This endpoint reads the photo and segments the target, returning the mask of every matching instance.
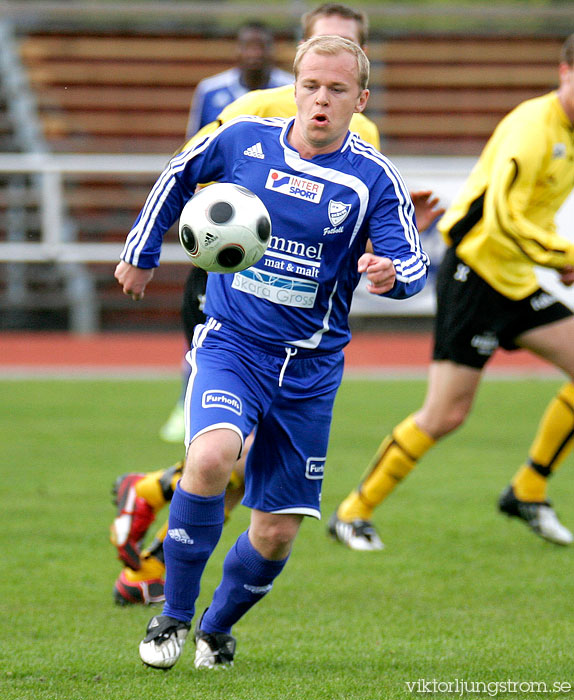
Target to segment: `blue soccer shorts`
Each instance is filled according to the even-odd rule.
[[[198,435],[216,428],[226,428],[236,431],[243,441],[255,428],[255,438],[246,462],[244,505],[265,512],[302,514],[320,518],[321,493],[334,400],[342,379],[344,359],[342,351],[322,355],[287,347],[266,345],[230,330],[214,319],[208,319],[207,323],[197,327],[192,348],[187,357],[191,371],[185,402],[186,424],[186,446]]]

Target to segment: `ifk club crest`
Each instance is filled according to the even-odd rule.
[[[351,208],[351,204],[330,200],[328,204],[328,215],[332,226],[336,227],[343,223],[349,213]]]

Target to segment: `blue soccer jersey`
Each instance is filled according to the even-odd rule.
[[[406,187],[393,163],[355,134],[349,133],[341,149],[305,161],[286,139],[294,119],[243,117],[230,121],[200,143],[174,157],[156,182],[128,238],[121,256],[126,262],[147,269],[158,265],[164,232],[174,223],[199,182],[232,182],[249,188],[263,200],[272,218],[272,236],[267,252],[255,266],[236,274],[209,274],[205,313],[261,342],[315,352],[335,352],[350,340],[348,318],[353,292],[360,278],[356,265],[370,237],[375,254],[392,259],[396,270],[396,284],[385,296],[400,299],[418,293],[425,284],[429,259],[422,249],[414,218],[414,207]]]
[[[195,91],[190,111],[186,132],[187,138],[191,138],[202,127],[218,118],[221,111],[228,105],[251,90],[241,82],[241,72],[239,68],[235,67],[221,73],[206,78],[199,82]],[[289,73],[278,68],[272,68],[267,83],[260,87],[264,89],[279,87],[293,83],[293,76]]]

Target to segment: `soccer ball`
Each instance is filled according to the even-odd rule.
[[[181,244],[194,265],[210,272],[228,273],[244,270],[258,261],[267,249],[271,234],[271,222],[269,214],[263,202],[253,193],[245,187],[229,183],[216,183],[198,191],[186,204],[181,212],[179,224],[179,235]]]

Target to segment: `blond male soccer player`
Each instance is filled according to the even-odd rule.
[[[216,120],[204,126],[197,134],[192,136],[190,142],[211,133],[220,125],[240,115],[249,114],[265,117],[292,117],[295,113],[295,103],[292,84],[278,86],[273,89],[257,89],[243,95],[225,107]],[[306,13],[302,18],[302,32],[304,41],[312,36],[329,34],[341,36],[357,43],[366,51],[368,28],[368,19],[362,11],[337,3],[326,3]],[[206,277],[204,272],[199,270],[191,270],[184,291],[182,314],[187,338],[192,337],[194,326],[198,318],[198,300],[204,297]],[[430,191],[420,191],[411,193],[415,206],[419,231],[423,231],[444,211],[436,206],[437,202]],[[182,443],[183,436],[182,399],[180,398],[160,432],[163,440]],[[350,129],[380,150],[380,138],[377,126],[363,114],[354,114]]]
[[[574,34],[564,42],[560,58],[558,90],[520,104],[498,125],[459,195],[438,225],[449,246],[437,279],[437,308],[433,361],[430,367],[426,399],[420,409],[397,425],[382,443],[361,483],[340,505],[329,523],[330,536],[355,550],[380,549],[382,545],[371,522],[373,511],[395,488],[434,444],[463,424],[470,411],[485,366],[499,346],[509,350],[524,348],[550,362],[565,373],[569,379],[549,404],[527,458],[499,499],[499,511],[524,521],[540,537],[561,545],[570,545],[574,536],[561,524],[547,499],[547,481],[572,448],[574,435],[574,319],[571,311],[551,294],[539,287],[534,267],[538,265],[554,269],[565,286],[574,282],[574,242],[557,235],[554,218],[574,185]],[[360,536],[366,529],[369,538]]]
[[[172,498],[164,552],[166,564],[165,603],[162,614],[152,617],[139,648],[141,660],[152,668],[169,669],[178,661],[193,619],[203,571],[221,535],[224,518],[224,491],[245,438],[257,429],[246,463],[244,504],[251,509],[251,524],[226,554],[220,584],[195,628],[195,667],[208,668],[233,664],[235,650],[232,626],[270,591],[287,561],[304,516],[320,517],[321,490],[334,399],[342,378],[343,349],[350,339],[348,320],[353,291],[365,271],[371,293],[403,300],[424,288],[429,258],[421,249],[410,196],[394,164],[349,129],[352,113],[364,111],[368,97],[369,61],[356,43],[334,36],[313,37],[299,47],[294,62],[297,114],[293,119],[240,117],[227,123],[203,141],[175,156],[155,183],[125,243],[115,275],[125,294],[140,300],[159,262],[162,239],[200,182],[225,181],[248,187],[262,199],[270,213],[274,234],[266,253],[251,269],[233,274],[208,275],[205,324],[197,329],[189,358],[193,370],[186,397],[186,459],[183,474]],[[295,243],[294,263],[279,274],[275,265],[286,240]],[[345,205],[345,217],[332,226],[329,203],[334,201]],[[295,177],[307,191],[289,187]],[[373,253],[364,253],[367,240],[371,240]],[[277,289],[297,291],[287,298]]]
[[[117,509],[116,517],[112,525],[112,541],[116,547],[120,559],[125,565],[114,584],[114,600],[121,605],[154,603],[162,600],[164,583],[163,541],[166,531],[165,525],[157,532],[150,545],[141,553],[141,543],[159,511],[171,500],[175,487],[181,476],[183,460],[172,466],[145,474],[139,473],[125,474],[118,478],[114,488],[114,499]],[[305,40],[314,36],[337,35],[350,40],[364,48],[368,41],[368,19],[363,12],[340,3],[325,3],[304,14],[301,21],[302,34]],[[236,117],[247,114],[263,117],[292,117],[297,113],[293,85],[283,87],[254,91],[243,96],[224,109],[218,120],[201,130],[187,145],[195,143],[224,123]],[[443,212],[429,190],[411,193],[415,207],[418,230],[423,231]],[[362,113],[353,113],[349,129],[379,150],[380,140],[377,126]],[[243,473],[246,450],[234,470],[226,496],[226,510],[228,515],[243,496]],[[191,285],[184,291],[184,317],[197,318],[197,294],[206,291]]]
[[[293,78],[292,74],[275,66],[274,47],[274,37],[270,27],[259,21],[250,20],[241,25],[238,31],[236,46],[237,51],[236,66],[201,80],[195,88],[186,131],[186,139],[190,139],[204,126],[214,123],[225,106],[252,90],[269,89],[286,85],[292,88]],[[184,332],[184,347],[180,391],[176,402],[167,419],[160,428],[159,434],[162,440],[182,445],[184,437],[183,404],[190,369],[184,355],[191,344],[195,325],[204,321],[202,309],[208,273],[198,267],[190,266],[184,287],[181,312],[182,328]]]

